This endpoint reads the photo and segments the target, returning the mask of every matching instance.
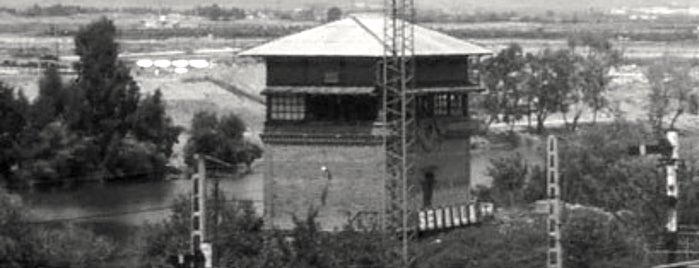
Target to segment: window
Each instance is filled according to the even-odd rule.
[[[472,56],[468,58],[468,75],[469,83],[473,85],[479,85],[481,80],[480,75],[479,67],[480,61],[480,57],[478,56]]]
[[[376,121],[378,114],[379,101],[377,97],[366,95],[358,95],[354,96],[346,95],[309,95],[306,102],[307,108],[308,119],[315,121],[355,122],[362,121]]]
[[[286,120],[290,121],[303,120],[305,117],[306,109],[304,96],[300,95],[286,95],[282,96],[270,96],[269,99],[270,103],[269,104],[270,109],[269,113],[269,118],[272,120]]]
[[[437,115],[448,115],[449,113],[449,95],[447,94],[439,94],[435,96],[434,97],[434,114]]]
[[[337,71],[325,71],[323,77],[323,82],[326,84],[338,84],[339,82],[339,72]]]
[[[433,100],[434,115],[441,116],[462,116],[467,114],[467,95],[444,93],[440,94],[436,94],[432,96]]]
[[[461,95],[449,95],[449,114],[452,115],[462,115],[462,100]]]

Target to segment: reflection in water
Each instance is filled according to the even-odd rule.
[[[93,222],[134,225],[140,225],[146,222],[158,222],[169,216],[171,212],[169,208],[179,195],[188,195],[191,190],[191,180],[172,180],[170,181],[131,182],[82,185],[76,189],[65,189],[49,191],[37,191],[22,194],[25,201],[31,208],[32,214],[35,219],[41,221],[59,219],[76,219],[81,222],[88,221]],[[241,178],[226,178],[220,180],[220,188],[227,199],[253,200],[257,214],[262,215],[262,173],[253,173]],[[213,189],[213,182],[209,180],[209,189]]]

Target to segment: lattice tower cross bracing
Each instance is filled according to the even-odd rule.
[[[381,66],[383,70],[382,77],[384,125],[387,129],[384,141],[386,153],[386,194],[387,202],[385,221],[387,230],[397,231],[402,239],[402,255],[404,263],[409,263],[413,260],[408,256],[408,241],[413,233],[409,230],[414,226],[411,208],[409,177],[413,172],[413,160],[411,147],[414,142],[415,106],[414,96],[408,93],[409,89],[413,87],[415,74],[414,50],[414,27],[415,15],[414,0],[385,0],[384,5],[385,12],[384,35],[385,48]]]

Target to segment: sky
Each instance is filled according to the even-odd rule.
[[[694,5],[699,6],[699,0],[676,0],[672,1],[660,0],[490,0],[486,1],[480,0],[415,0],[418,5],[423,8],[469,11],[539,11],[543,12],[547,10],[572,12],[589,10],[590,8],[601,10],[617,7],[628,7],[670,5]],[[198,5],[207,5],[216,3],[226,7],[234,6],[246,8],[291,8],[315,5],[332,6],[346,6],[352,3],[366,2],[381,5],[384,0],[199,0],[195,1],[189,0],[60,0],[0,0],[0,6],[19,8],[30,6],[34,4],[45,5],[55,4],[92,6],[99,7],[129,7],[136,6],[157,7],[161,6],[182,9]]]

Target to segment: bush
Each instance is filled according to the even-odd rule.
[[[495,159],[491,159],[491,165],[487,170],[487,175],[493,178],[493,189],[496,202],[505,206],[511,206],[517,204],[521,197],[521,190],[524,185],[529,168],[528,165],[521,155],[518,153],[511,157]]]
[[[9,194],[0,187],[0,267],[14,268],[25,267],[96,267],[103,266],[115,257],[116,250],[113,242],[105,237],[99,236],[90,231],[71,224],[58,223],[27,223],[31,220],[26,213],[27,209],[19,196]]]
[[[220,212],[218,225],[214,219],[213,199],[206,200],[211,204],[207,212],[207,219],[208,237],[213,238],[213,229],[217,228],[218,235],[213,242],[213,248],[216,249],[214,263],[216,267],[251,267],[260,260],[264,239],[262,229],[262,220],[255,214],[251,203],[227,201],[222,197],[219,204]],[[156,224],[147,225],[144,229],[145,234],[141,258],[144,267],[162,267],[170,257],[190,253],[191,198],[182,196],[176,200],[170,218]]]
[[[524,202],[528,203],[532,203],[537,201],[542,200],[547,198],[546,187],[546,169],[538,165],[536,165],[531,169],[531,173],[529,177],[523,190],[523,198]]]
[[[596,267],[643,267],[644,242],[637,238],[642,238],[642,234],[627,228],[611,214],[598,209],[587,207],[576,207],[567,211],[562,228],[562,244],[565,253],[564,266],[573,268]]]
[[[191,166],[193,163],[193,158],[194,154],[202,154],[214,157],[233,164],[245,163],[249,168],[254,160],[260,158],[262,154],[262,150],[259,146],[243,138],[247,128],[246,124],[239,117],[234,114],[225,115],[220,118],[215,114],[211,112],[202,111],[195,114],[191,122],[190,137],[185,147],[185,161]]]

